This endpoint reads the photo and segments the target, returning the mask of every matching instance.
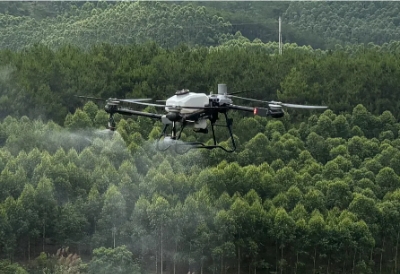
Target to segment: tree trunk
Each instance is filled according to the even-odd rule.
[[[242,273],[241,272],[241,258],[240,249],[240,245],[238,248],[238,274]]]
[[[174,255],[173,264],[173,273],[176,274],[176,260]],[[175,245],[175,255],[176,255],[178,247],[177,248],[178,244],[176,240]]]
[[[278,263],[279,265],[278,260],[279,262],[278,257],[278,241],[276,241],[276,274],[278,271]]]
[[[343,259],[343,264],[342,269],[343,267],[342,271],[345,272],[346,266],[346,260],[348,257],[348,250],[346,247],[346,255],[344,261]]]
[[[113,243],[113,247],[115,250],[115,245],[116,239],[115,241],[116,231],[115,226],[114,226],[112,231]]]
[[[379,264],[379,273],[382,273],[382,266],[383,256],[383,252],[386,252],[384,251],[385,249],[385,239],[386,241],[385,237],[383,237],[382,242],[381,257]]]
[[[223,255],[222,253],[221,260],[221,268],[220,273],[223,274],[224,272],[224,264],[223,259]]]
[[[372,247],[370,253],[370,261],[373,261],[373,259],[374,247]]]
[[[317,249],[315,246],[314,250],[313,265],[313,273],[316,273],[316,261]]]
[[[284,248],[282,244],[281,251],[281,264],[283,261],[283,252]],[[281,265],[280,268],[280,273],[282,274],[283,272],[283,265]]]
[[[44,253],[45,245],[45,228],[46,222],[44,219],[43,226],[43,231],[42,246],[42,250]]]
[[[296,260],[294,273],[296,274],[297,273],[299,258],[299,252],[296,252]]]
[[[30,261],[31,247],[30,242],[30,238],[28,235],[28,261]]]
[[[398,246],[399,242],[400,230],[398,230],[396,242],[395,257],[395,269],[394,273],[398,273],[397,268],[398,270]]]
[[[160,273],[163,274],[163,228],[161,227],[160,243],[160,260],[161,266]]]
[[[328,259],[327,270],[327,274],[329,274],[330,261],[331,257],[329,253]]]
[[[352,273],[354,273],[355,269],[355,263],[357,251],[357,247],[356,246],[354,253],[353,260],[353,264]]]

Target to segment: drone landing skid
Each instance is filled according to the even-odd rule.
[[[217,142],[214,129],[215,121],[211,123],[211,127],[213,136],[214,145],[207,145],[203,143],[199,142],[184,142],[180,140],[181,134],[186,125],[183,122],[178,134],[176,134],[176,127],[174,121],[172,124],[172,133],[169,137],[166,133],[167,129],[169,125],[167,123],[164,127],[161,135],[157,141],[157,149],[161,151],[166,151],[173,145],[175,149],[175,152],[179,154],[183,154],[187,152],[192,149],[209,149],[209,150],[217,148],[224,150],[226,152],[231,153],[236,150],[236,145],[233,137],[232,130],[231,126],[232,126],[233,119],[228,118],[226,113],[224,113],[226,120],[226,126],[228,129],[232,144],[233,149],[228,149],[220,145],[217,145]],[[159,147],[159,142],[163,138],[169,138],[170,145],[163,149]],[[185,147],[183,146],[189,147],[183,152],[178,152],[178,147]]]

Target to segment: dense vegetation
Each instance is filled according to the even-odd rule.
[[[315,35],[319,35],[328,41],[328,44],[346,43],[350,44],[367,43],[383,44],[392,40],[399,40],[400,36],[399,26],[400,22],[399,10],[400,6],[398,2],[359,1],[337,2],[332,1],[310,2],[297,2],[293,1],[284,14],[285,22],[303,31],[307,31]]]
[[[171,48],[183,42],[190,45],[219,45],[229,40],[238,31],[250,40],[259,39],[265,43],[271,41],[278,41],[278,16],[282,16],[283,42],[304,45],[322,49],[333,48],[338,44],[371,43],[379,45],[400,39],[398,27],[400,22],[399,11],[399,3],[395,1],[383,2],[333,2],[329,1],[297,2],[217,2],[213,1],[197,2],[189,2],[184,1],[171,3],[146,1],[130,2],[78,2],[58,1],[49,3],[25,2],[0,2],[0,48],[21,49],[39,42],[56,48],[69,42],[83,48],[87,48],[97,43],[122,44],[141,43],[147,41],[154,41],[163,46]]]
[[[46,5],[40,2],[0,3],[0,118],[0,273],[151,273],[255,273],[399,273],[400,207],[400,144],[399,101],[400,71],[397,2],[306,3],[292,2],[210,2],[199,3],[115,2],[56,2]],[[183,155],[155,150],[154,142],[161,130],[161,123],[148,119],[116,115],[118,128],[114,135],[103,129],[109,117],[101,105],[81,100],[73,95],[92,95],[98,97],[147,97],[165,99],[181,88],[207,93],[216,89],[218,83],[227,83],[229,91],[243,91],[243,96],[310,104],[327,104],[330,109],[324,112],[291,111],[281,120],[266,119],[233,112],[235,138],[239,149],[230,155],[220,150],[189,152]],[[284,16],[284,55],[277,54],[277,18]],[[209,141],[210,136],[185,131],[183,140]],[[218,128],[217,137],[225,147],[230,143],[225,128]],[[352,34],[345,30],[356,25]],[[351,45],[344,42],[365,44]]]
[[[379,114],[386,110],[391,111],[395,117],[399,115],[399,95],[396,91],[400,85],[399,68],[399,43],[393,43],[391,47],[353,47],[350,51],[340,50],[332,52],[314,51],[306,47],[287,46],[283,55],[269,54],[276,51],[276,44],[238,42],[210,48],[203,47],[189,48],[183,45],[174,49],[164,49],[154,44],[121,46],[99,45],[87,52],[72,46],[65,46],[58,50],[52,50],[45,46],[36,46],[21,52],[0,51],[2,94],[0,98],[0,109],[3,118],[9,115],[25,115],[31,118],[41,115],[44,120],[50,118],[61,125],[66,115],[83,104],[74,94],[91,95],[104,98],[113,97],[149,97],[163,100],[174,93],[176,89],[187,88],[196,92],[209,92],[216,89],[217,83],[226,83],[231,91],[250,91],[243,94],[261,99],[279,99],[295,103],[328,104],[335,113],[342,111],[350,112],[356,104],[361,104],[374,114]]]
[[[398,184],[400,180],[398,135],[400,126],[395,117],[399,115],[397,106],[398,64],[397,52],[373,48],[362,50],[325,52],[292,46],[282,55],[269,55],[267,45],[245,51],[246,45],[191,49],[183,46],[170,51],[151,45],[118,46],[100,45],[86,52],[74,47],[63,47],[55,52],[41,45],[22,52],[4,51],[0,54],[3,66],[3,82],[2,111],[5,118],[0,125],[1,147],[1,254],[12,261],[29,260],[29,270],[53,269],[76,265],[81,261],[71,254],[94,255],[81,268],[81,272],[95,273],[99,268],[112,269],[118,265],[118,255],[137,259],[124,267],[131,271],[158,271],[162,268],[179,271],[195,270],[201,273],[218,273],[224,269],[295,271],[339,271],[360,273],[398,270]],[[195,91],[208,91],[221,82],[227,83],[230,90],[255,90],[249,96],[267,99],[276,97],[304,103],[327,104],[332,108],[323,114],[293,111],[281,121],[249,117],[234,112],[235,123],[234,132],[240,147],[233,155],[219,151],[195,151],[182,155],[155,152],[152,140],[160,133],[160,123],[140,118],[118,117],[118,133],[112,137],[101,131],[109,116],[93,102],[75,111],[81,102],[72,96],[77,93],[101,96],[147,96],[165,98],[177,88],[188,87]],[[70,246],[72,264],[63,264],[55,252],[59,246]],[[210,136],[198,136],[188,131],[184,137],[187,141],[194,138],[207,141]],[[219,139],[227,141],[227,133],[219,130]],[[37,114],[43,114],[46,120],[37,120]],[[41,250],[55,255],[47,258]]]

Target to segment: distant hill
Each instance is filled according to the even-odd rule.
[[[338,44],[344,45],[348,44],[373,43],[379,45],[400,40],[400,3],[396,1],[377,2],[367,1],[355,1],[341,2],[327,1],[323,2],[317,1],[261,2],[257,1],[253,2],[230,2],[202,1],[204,2],[192,2],[207,7],[209,12],[222,17],[231,23],[233,32],[239,31],[247,38],[251,40],[258,38],[263,42],[278,41],[278,17],[282,15],[282,34],[284,43],[296,43],[300,45],[310,45],[314,48],[328,49],[333,48]]]
[[[354,44],[371,42],[380,46],[393,40],[400,41],[400,3],[395,1],[380,2],[364,1],[342,1],[338,2],[330,1],[322,2],[318,2],[291,2],[287,9],[283,15],[283,21],[301,31],[306,31],[314,35],[318,35],[327,41],[327,45],[347,43]]]
[[[399,11],[400,3],[396,2],[245,2],[218,2],[214,1],[192,2],[107,2],[103,1],[91,2],[55,2],[0,2],[0,47],[15,50],[37,43],[41,43],[55,47],[68,43],[86,48],[99,43],[121,44],[142,43],[149,41],[154,41],[166,48],[174,47],[183,42],[191,46],[215,46],[220,45],[234,38],[237,31],[251,41],[258,39],[265,43],[278,41],[278,16],[282,16],[283,42],[323,49],[332,49],[338,44],[372,43],[380,45],[400,40],[400,20]]]

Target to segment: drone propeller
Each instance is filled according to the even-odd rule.
[[[244,100],[258,102],[264,103],[268,103],[270,102],[266,101],[255,99],[243,97],[231,95],[226,95],[229,97],[231,97]]]
[[[326,109],[329,107],[325,106],[319,106],[305,105],[293,104],[285,103],[274,101],[267,101],[249,98],[236,96],[230,95],[230,97],[236,98],[244,100],[258,102],[270,104],[274,106],[274,107],[278,107],[282,106],[291,108],[308,109]]]
[[[271,103],[280,105],[291,108],[306,109],[326,109],[329,107],[325,106],[320,106],[306,105],[292,104],[277,102],[272,101]]]
[[[142,103],[144,102],[141,102],[145,100],[138,101],[140,100],[130,99],[124,99],[120,101],[125,102],[132,103],[136,104],[143,105],[151,106],[160,107],[163,107],[164,109],[165,105],[156,104],[150,103]]]
[[[150,101],[153,99],[149,98],[142,98],[138,99],[117,99],[115,100],[121,102],[134,103],[146,101]]]
[[[101,98],[94,97],[88,96],[74,95],[75,97],[88,99],[100,101],[105,101],[105,99]]]
[[[107,99],[95,97],[90,96],[74,95],[76,97],[87,99],[95,100],[100,101],[106,101],[114,103],[125,102],[129,102],[131,103],[144,101],[148,101],[152,100],[151,98],[147,98],[129,99],[123,99],[111,98]]]

